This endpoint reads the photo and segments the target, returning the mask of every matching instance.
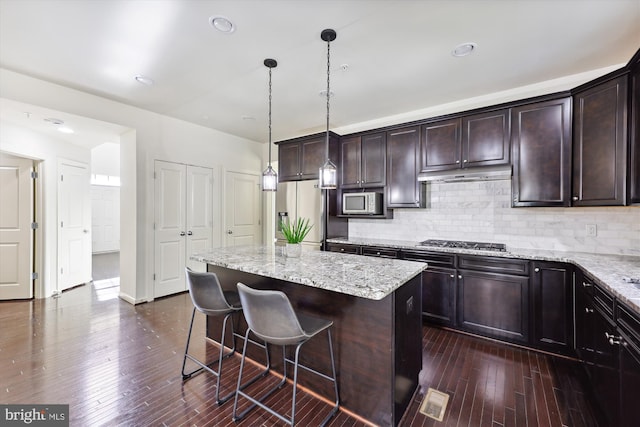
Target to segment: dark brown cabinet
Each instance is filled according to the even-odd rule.
[[[361,255],[362,251],[360,246],[356,245],[343,244],[333,243],[327,243],[325,250],[327,251],[345,253]]]
[[[532,344],[539,348],[546,349],[555,353],[570,355],[573,350],[573,323],[572,268],[566,264],[551,262],[533,262],[532,283],[531,281],[533,301],[532,318],[533,322],[532,337]]]
[[[353,188],[384,187],[386,184],[386,133],[378,133],[346,137],[342,138],[340,156],[342,166],[340,170],[341,177],[340,188]]]
[[[457,301],[457,326],[464,330],[493,338],[519,343],[527,344],[529,340],[529,274],[527,261],[492,257],[476,257],[458,256]],[[521,271],[522,276],[513,274]]]
[[[417,181],[417,177],[419,170],[419,126],[414,126],[387,132],[386,138],[387,150],[386,156],[387,168],[387,208],[396,208],[420,207],[422,200],[420,193],[421,184]]]
[[[278,143],[279,167],[279,182],[314,179],[318,179],[319,175],[319,168],[323,165],[326,160],[326,134],[317,134],[311,136],[284,141]],[[330,133],[329,152],[331,160],[337,163],[338,137],[336,134]]]
[[[502,109],[424,124],[421,129],[421,171],[424,172],[496,165],[505,165],[510,163],[510,120],[509,109]]]
[[[574,109],[573,136],[573,188],[572,201],[574,206],[592,206],[625,205],[626,201],[627,155],[627,74],[618,77],[581,88],[575,92],[573,101]]]
[[[398,258],[399,254],[399,250],[391,248],[376,247],[370,246],[365,246],[361,248],[361,254],[366,256],[370,256],[384,258],[390,258],[394,259]]]
[[[619,364],[620,372],[620,426],[625,427],[629,427],[636,426],[640,417],[640,383],[640,317],[636,313],[619,303],[616,310],[616,315],[620,337],[614,337],[613,344],[619,346],[620,354]],[[620,344],[615,344],[617,340]]]
[[[428,263],[428,269],[422,272],[422,311],[423,319],[433,323],[451,327],[455,326],[455,311],[456,307],[455,302],[456,280],[455,259],[455,255],[451,254],[443,254],[430,252],[402,250],[402,258],[406,260],[419,261]]]
[[[557,206],[570,207],[571,200],[571,97],[564,97],[559,99],[537,102],[513,108],[511,113],[513,128],[511,138],[513,156],[512,207]]]
[[[629,203],[640,203],[640,49],[630,64],[631,66],[629,79],[631,87],[630,93],[631,97],[630,124],[630,149],[629,153],[630,159]]]

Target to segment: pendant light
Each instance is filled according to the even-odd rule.
[[[277,66],[277,61],[273,59],[264,59],[264,65],[269,68],[269,104],[268,115],[269,137],[268,144],[269,142],[269,157],[268,166],[262,174],[262,187],[263,191],[276,191],[278,179],[277,174],[271,165],[271,147],[272,143],[271,139],[272,137],[271,114],[272,92],[272,69]]]
[[[321,39],[327,42],[327,79],[326,102],[327,113],[326,116],[326,145],[325,149],[326,155],[326,160],[323,166],[319,170],[320,189],[337,189],[337,166],[329,159],[329,145],[330,135],[329,131],[330,105],[330,42],[336,39],[336,32],[332,29],[324,29],[321,34]]]

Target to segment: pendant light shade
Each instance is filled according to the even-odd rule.
[[[330,107],[330,42],[336,39],[337,35],[333,29],[324,29],[321,34],[321,39],[327,42],[327,79],[326,102],[326,108],[327,112],[326,117],[326,160],[322,167],[319,170],[319,183],[321,189],[337,189],[337,166],[329,159],[329,148],[330,134],[329,129]]]
[[[262,175],[262,187],[263,191],[276,191],[277,189],[278,178],[276,173],[271,164],[271,150],[272,140],[271,112],[272,96],[272,69],[277,66],[277,61],[273,59],[264,59],[264,65],[269,68],[269,102],[268,115],[269,137],[268,141],[269,145],[269,157],[268,166],[264,171]]]

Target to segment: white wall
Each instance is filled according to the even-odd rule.
[[[261,173],[262,169],[263,145],[255,142],[171,118],[96,96],[39,80],[4,69],[0,69],[0,95],[5,98],[116,124],[131,128],[132,132],[121,136],[121,182],[121,298],[133,303],[147,301],[153,294],[153,205],[153,161],[158,159],[210,167],[216,171],[214,204],[218,213],[214,231],[214,245],[220,245],[223,241],[221,236],[222,224],[221,206],[224,195],[222,177],[225,170]],[[131,182],[135,176],[135,185]]]
[[[120,143],[105,143],[95,147],[91,151],[91,174],[97,174],[118,177],[120,176]]]
[[[42,188],[42,205],[35,208],[46,214],[40,223],[43,248],[42,257],[42,271],[38,271],[40,277],[36,283],[36,297],[50,296],[57,288],[57,249],[58,245],[57,236],[57,209],[58,159],[62,158],[90,164],[90,151],[75,145],[5,122],[0,122],[0,150],[23,157],[41,161],[38,166]]]
[[[521,208],[510,208],[511,180],[449,183],[428,183],[428,207],[424,209],[396,209],[392,220],[379,220],[349,219],[349,237],[375,237],[383,239],[418,241],[429,239],[460,240],[505,243],[508,248],[540,249],[640,256],[640,206],[624,207]],[[586,224],[597,225],[597,237],[586,237]]]

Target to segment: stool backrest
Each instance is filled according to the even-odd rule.
[[[227,312],[232,308],[227,301],[222,290],[220,283],[216,274],[211,272],[196,272],[187,267],[186,270],[186,278],[191,298],[194,306],[201,312],[215,314],[218,312]]]
[[[261,339],[269,343],[280,345],[289,345],[298,343],[309,338],[301,326],[293,308],[287,296],[282,291],[268,290],[259,290],[253,289],[239,282],[237,286],[245,318],[250,329]]]

